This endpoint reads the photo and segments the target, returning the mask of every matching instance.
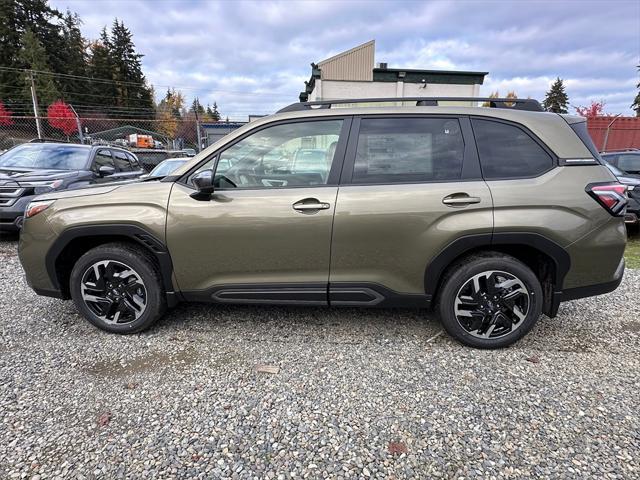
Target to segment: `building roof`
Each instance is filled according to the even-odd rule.
[[[485,77],[489,72],[459,71],[429,70],[415,69],[403,69],[375,68],[373,71],[373,82],[397,82],[399,79],[406,83],[446,84],[475,84],[482,85]]]
[[[316,79],[324,80],[349,81],[396,82],[400,80],[407,83],[482,85],[487,72],[459,71],[428,70],[393,68],[381,67],[375,68],[375,40],[372,40],[319,62],[311,64],[312,70],[310,80],[305,82],[305,91],[300,93],[300,101],[306,101],[310,93],[314,91]]]
[[[375,45],[375,39],[324,60],[318,63],[322,80],[344,80],[367,81],[373,81],[373,76],[372,74],[374,65]]]

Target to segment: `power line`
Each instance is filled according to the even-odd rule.
[[[59,73],[37,70],[22,69],[13,67],[0,67],[0,70],[13,71],[17,71],[27,73],[31,71],[32,73],[68,78],[79,79],[92,82],[112,84],[130,85],[149,88],[149,86],[167,88],[173,88],[177,89],[198,91],[206,93],[216,93],[246,95],[265,95],[286,97],[291,99],[291,94],[282,92],[262,91],[256,92],[238,91],[219,89],[209,89],[205,87],[171,85],[151,84],[124,81],[68,74]]]
[[[91,81],[99,83],[113,83],[125,85],[137,86],[141,86],[148,87],[145,83],[133,82],[111,79],[103,79],[92,77],[83,76],[51,72],[47,71],[27,69],[23,69],[12,67],[0,67],[0,70],[11,71],[27,72],[31,72],[42,75],[47,75],[68,78],[82,79]]]

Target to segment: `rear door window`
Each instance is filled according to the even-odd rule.
[[[554,166],[554,160],[548,152],[524,130],[514,125],[495,121],[479,119],[471,119],[479,153],[482,172],[485,179],[505,179],[534,177],[543,174]]]
[[[106,149],[99,149],[96,154],[93,164],[92,170],[96,173],[98,173],[100,167],[107,166],[115,169],[115,165],[110,150]]]
[[[113,153],[115,158],[115,162],[117,167],[120,172],[128,172],[132,171],[131,165],[127,157],[124,152],[114,151]]]
[[[454,181],[461,179],[465,147],[460,125],[458,119],[428,118],[363,118],[360,123],[352,183],[405,183],[439,181]]]
[[[135,156],[129,153],[126,153],[126,155],[130,162],[133,169],[135,170],[139,170],[142,168],[139,163]]]

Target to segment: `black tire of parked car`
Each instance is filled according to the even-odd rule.
[[[436,309],[445,330],[453,337],[467,346],[484,349],[494,349],[507,347],[516,342],[530,331],[542,314],[543,296],[540,282],[531,269],[515,258],[498,252],[488,252],[468,257],[449,268],[442,282],[437,301]],[[464,328],[455,313],[456,298],[460,295],[464,286],[476,276],[489,271],[503,272],[511,278],[518,279],[528,294],[528,310],[524,319],[519,323],[517,328],[497,338],[480,338]],[[495,309],[500,309],[497,303]],[[482,306],[487,307],[483,302]]]
[[[151,255],[144,249],[135,245],[126,243],[108,243],[94,248],[83,254],[73,267],[70,278],[70,290],[71,296],[77,308],[88,321],[97,327],[110,333],[129,334],[136,333],[148,328],[161,318],[166,309],[166,299],[158,266]],[[82,290],[83,276],[96,262],[112,261],[129,267],[143,283],[145,291],[145,308],[141,315],[133,320],[120,324],[107,322],[102,319],[88,306],[83,297]]]

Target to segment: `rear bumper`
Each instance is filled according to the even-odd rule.
[[[637,224],[640,219],[640,201],[635,197],[635,193],[631,193],[633,194],[629,194],[629,202],[626,210],[625,219],[625,223],[630,224]]]
[[[625,267],[625,260],[622,258],[612,280],[608,282],[585,286],[567,289],[563,290],[560,295],[560,302],[561,302],[610,293],[616,289],[621,283],[623,278]]]

